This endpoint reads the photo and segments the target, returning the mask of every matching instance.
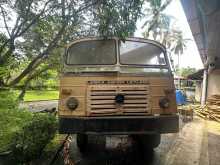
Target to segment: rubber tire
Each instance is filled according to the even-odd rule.
[[[76,143],[78,148],[81,153],[85,153],[87,151],[88,141],[88,135],[84,134],[77,134],[76,139]]]
[[[145,135],[141,136],[141,140],[144,145],[145,145],[145,147],[151,148],[155,148],[159,146],[161,141],[161,135],[159,134],[148,134],[150,135]]]
[[[152,150],[157,147],[159,146],[161,139],[161,135],[159,134],[149,134],[145,135],[132,135],[133,140],[137,143],[138,147],[139,148],[144,151],[147,151]]]

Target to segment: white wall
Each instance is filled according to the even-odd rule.
[[[217,70],[213,70],[210,74],[209,72],[208,79],[208,84],[207,95],[208,97],[215,94],[219,94],[220,96],[220,69],[215,69]]]
[[[201,100],[202,86],[202,82],[200,81],[196,81],[195,94],[195,100],[198,102],[202,101]]]

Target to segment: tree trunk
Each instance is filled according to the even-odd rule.
[[[49,69],[50,69],[54,66],[52,64],[47,66],[41,70],[39,70],[32,74],[28,76],[21,91],[21,92],[18,97],[19,100],[23,100],[28,86],[31,80],[32,80],[38,76],[42,73],[48,70]]]
[[[19,93],[18,99],[22,101],[24,100],[24,98],[26,91],[28,85],[27,85],[23,87],[20,94]]]
[[[58,41],[61,39],[62,35],[65,30],[66,26],[66,24],[64,24],[61,28],[57,35],[54,38],[50,43],[44,52],[35,57],[35,59],[33,59],[23,71],[13,80],[9,83],[9,86],[13,86],[17,84],[18,83],[30,73],[34,70],[43,62],[44,58],[46,58],[57,45]]]
[[[25,82],[23,88],[22,86],[21,92],[18,97],[19,100],[23,101],[24,99],[25,94],[27,89],[30,82],[35,76],[30,76]]]
[[[178,52],[178,70],[180,66],[180,52]]]

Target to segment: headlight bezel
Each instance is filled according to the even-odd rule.
[[[160,108],[165,109],[169,108],[170,106],[170,100],[166,97],[162,97],[164,98],[159,99],[159,104]]]
[[[69,97],[66,102],[66,104],[67,108],[73,111],[74,110],[76,110],[79,105],[79,102],[77,98],[73,97]]]

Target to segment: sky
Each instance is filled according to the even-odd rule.
[[[183,32],[184,36],[184,38],[191,39],[191,41],[188,41],[186,49],[185,48],[184,53],[180,58],[180,67],[190,67],[194,68],[199,69],[203,68],[203,66],[197,47],[193,37],[188,23],[185,15],[184,11],[180,2],[180,0],[173,0],[169,6],[168,6],[164,12],[167,14],[172,16],[175,17],[176,21],[176,26]],[[135,33],[135,37],[142,37],[142,34],[143,30],[141,27],[143,24],[143,20],[139,20],[137,23],[137,29]],[[174,60],[174,65],[178,64],[177,63],[177,58],[174,54],[173,58]]]

